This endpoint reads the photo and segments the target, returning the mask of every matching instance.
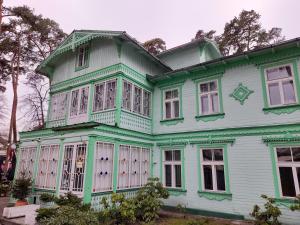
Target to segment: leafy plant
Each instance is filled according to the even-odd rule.
[[[55,201],[56,198],[55,197],[53,194],[46,193],[42,193],[40,196],[40,200],[43,202],[48,203],[46,202],[51,202]]]
[[[12,192],[12,197],[17,199],[20,200],[25,200],[27,196],[28,197],[31,192],[31,188],[32,182],[31,178],[26,176],[25,173],[21,172],[20,177],[14,180],[12,187],[11,194]]]
[[[49,208],[41,208],[37,210],[38,213],[36,217],[36,220],[39,224],[42,221],[46,221],[46,219],[50,219],[51,217],[56,216],[57,212],[57,208],[56,207],[53,207]]]
[[[278,225],[282,224],[278,221],[279,216],[280,218],[281,213],[280,209],[275,205],[275,199],[273,198],[271,198],[265,195],[261,195],[262,198],[266,200],[266,202],[264,205],[264,209],[262,209],[257,205],[254,206],[252,213],[250,213],[250,216],[254,217],[255,221],[255,225]]]
[[[294,204],[290,207],[292,211],[296,211],[294,210],[300,211],[300,195],[296,196],[295,204]]]
[[[1,181],[0,184],[0,196],[6,196],[11,189],[11,183],[9,182],[5,182]]]
[[[134,200],[136,207],[136,216],[138,220],[148,223],[148,222],[152,221],[158,217],[158,213],[163,203],[161,199],[166,199],[170,196],[169,195],[168,191],[163,187],[162,183],[160,183],[158,178],[149,178],[147,184],[139,190],[137,194],[134,199]]]

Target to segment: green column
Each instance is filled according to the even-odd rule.
[[[86,163],[86,167],[84,183],[84,191],[83,202],[86,203],[90,203],[91,201],[92,186],[93,178],[93,172],[94,156],[95,138],[97,136],[93,135],[90,135],[89,138],[88,143],[88,147]]]
[[[89,101],[89,105],[88,109],[89,107],[88,114],[88,121],[91,121],[91,118],[93,110],[93,106],[94,92],[94,83],[93,81],[90,87]]]
[[[58,197],[59,193],[60,182],[61,180],[62,169],[63,153],[64,155],[63,149],[64,151],[63,144],[63,140],[65,139],[60,139],[60,148],[59,153],[58,166],[57,170],[56,185],[56,194]]]
[[[118,170],[119,154],[119,146],[120,146],[119,142],[116,141],[115,143],[114,150],[114,158],[113,162],[114,160],[113,176],[113,192],[116,192],[117,188],[118,178]]]
[[[35,182],[37,175],[38,171],[39,157],[41,145],[40,141],[37,141],[37,148],[35,156],[34,168],[33,171],[32,179],[33,183],[32,188],[32,193],[34,192]]]
[[[120,127],[121,119],[121,115],[122,99],[122,78],[120,75],[117,79],[117,85],[116,102],[116,107],[115,122],[118,127]]]

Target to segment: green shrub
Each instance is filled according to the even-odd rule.
[[[26,176],[25,173],[21,173],[20,177],[14,180],[12,187],[11,194],[12,192],[12,197],[19,200],[25,200],[27,196],[28,197],[31,192],[31,188],[32,182],[31,178]]]
[[[7,196],[9,192],[11,189],[11,184],[10,182],[6,182],[0,181],[0,196]]]
[[[83,211],[87,211],[90,210],[91,207],[90,204],[83,204],[82,199],[75,195],[70,192],[69,192],[64,195],[61,195],[59,198],[55,197],[53,202],[59,206],[70,206],[78,209]]]
[[[55,201],[56,197],[52,194],[46,193],[42,193],[40,196],[40,201],[47,203],[47,202],[51,202]]]
[[[279,216],[280,218],[281,213],[280,209],[275,205],[275,199],[273,198],[271,198],[265,195],[260,196],[267,201],[266,202],[264,205],[264,209],[262,209],[257,205],[254,206],[252,213],[250,213],[250,217],[251,215],[255,220],[255,225],[278,225],[282,224],[278,221]]]
[[[158,217],[158,213],[163,203],[161,199],[166,199],[170,196],[169,195],[168,191],[163,187],[162,183],[160,183],[158,178],[149,178],[147,184],[138,191],[137,194],[133,200],[134,200],[136,207],[136,218],[140,221],[146,222],[147,223],[154,220]]]
[[[292,211],[296,211],[294,210],[300,211],[300,195],[296,196],[295,204],[294,204],[290,207]]]
[[[41,208],[37,210],[38,215],[37,213],[36,220],[37,222],[41,222],[43,220],[48,219],[56,215],[57,212],[57,208],[56,207],[52,207],[50,208]]]

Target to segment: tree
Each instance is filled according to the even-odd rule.
[[[166,45],[165,41],[164,41],[160,38],[155,38],[150,40],[149,40],[145,42],[142,44],[145,49],[149,52],[154,55],[156,55],[166,50]]]
[[[216,37],[215,36],[216,31],[214,30],[210,30],[209,32],[205,32],[205,31],[201,29],[202,30],[198,30],[196,34],[194,39],[192,40],[203,39],[204,37],[209,39],[213,39],[212,40]]]
[[[253,10],[248,11],[244,10],[238,16],[233,18],[230,22],[225,24],[224,31],[222,35],[216,38],[216,40],[219,45],[221,52],[225,55],[233,54],[237,54],[254,49],[261,48],[271,44],[284,40],[284,38],[281,34],[282,28],[272,28],[268,31],[262,28],[261,24],[259,20],[261,16]]]
[[[3,125],[3,122],[6,118],[6,100],[4,95],[1,91],[0,93],[0,125]]]

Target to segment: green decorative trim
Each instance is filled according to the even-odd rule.
[[[186,195],[187,190],[176,188],[166,188],[171,196],[175,196]]]
[[[120,163],[114,163],[113,166],[113,192],[115,192],[116,194],[118,183],[118,164]],[[119,142],[115,142],[114,145],[114,154],[113,158],[114,156],[113,162],[119,162],[119,150],[120,144]]]
[[[41,148],[41,142],[39,141],[37,141],[37,146],[36,144],[37,150],[36,148],[35,160],[33,161],[38,162],[39,160],[38,161],[39,157]],[[32,180],[33,180],[33,184],[35,184],[35,182],[38,172],[38,164],[40,163],[34,163],[33,175]],[[34,186],[36,185],[32,185],[32,190],[34,190]]]
[[[91,179],[93,176],[94,155],[95,141],[95,137],[93,136],[89,136],[88,145],[88,149],[86,163],[86,168],[84,180],[84,185],[83,202],[85,203],[89,203],[91,202],[91,198],[92,188],[93,179]]]
[[[179,123],[182,123],[184,120],[184,118],[173,118],[175,119],[170,119],[162,120],[159,122],[163,125],[167,125],[168,126],[175,125]]]
[[[237,88],[236,87],[232,94],[229,95],[229,96],[234,98],[235,100],[239,101],[242,106],[247,98],[248,100],[249,95],[255,92],[251,90],[250,90],[245,86],[241,83],[240,82]]]
[[[245,219],[243,215],[227,213],[223,212],[211,211],[200,209],[189,208],[185,208],[185,211],[190,214],[195,215],[199,215],[209,217],[215,217],[228,219],[239,220],[243,220]],[[163,206],[162,208],[165,210],[169,211],[173,211],[178,212],[178,208],[174,206]]]
[[[213,200],[218,200],[218,201],[226,199],[231,201],[232,195],[230,189],[230,181],[229,174],[228,159],[227,146],[226,142],[222,144],[198,144],[197,147],[197,157],[198,167],[197,165],[198,171],[198,193],[200,197],[204,197]],[[201,149],[203,148],[213,149],[216,148],[222,148],[223,150],[224,173],[225,177],[225,192],[214,192],[205,190],[202,185],[202,177],[201,172],[202,168],[201,163],[201,156],[202,158]]]
[[[213,200],[222,201],[226,199],[227,200],[232,200],[232,195],[231,193],[219,192],[214,192],[202,191],[198,191],[198,195],[201,197],[204,197],[210,200]]]
[[[59,157],[57,172],[56,183],[56,194],[58,197],[59,193],[60,185],[62,169],[62,164],[64,152],[64,142],[63,144],[64,139],[60,139]]]
[[[235,138],[226,138],[228,137],[221,138],[209,136],[210,137],[208,137],[204,139],[194,139],[188,142],[191,144],[233,144],[235,142]]]
[[[195,116],[196,120],[199,121],[201,120],[202,121],[206,122],[210,121],[214,121],[218,119],[223,119],[225,117],[225,113],[216,113],[218,114],[213,114],[205,115]]]
[[[294,135],[290,134],[292,133],[287,132],[285,135],[277,136],[268,136],[262,137],[262,139],[265,143],[269,144],[267,143],[276,143],[287,142],[291,143],[296,142],[300,142],[300,136]]]
[[[183,146],[183,147],[189,143],[188,140],[183,140],[179,141],[172,139],[169,140],[164,142],[157,142],[156,145],[160,147],[165,146],[165,147],[172,146]]]
[[[90,89],[89,93],[88,106],[88,121],[91,121],[91,117],[93,112],[93,108],[94,96],[95,86],[93,81],[90,86],[89,84],[89,91]],[[68,109],[67,111],[69,111]]]
[[[275,198],[275,203],[279,206],[283,206],[289,209],[290,209],[291,206],[297,203],[296,198]]]
[[[87,46],[87,52],[88,50],[87,56],[87,60],[86,65],[81,66],[77,66],[78,55],[79,49],[82,46],[80,46],[76,49],[75,66],[75,72],[76,72],[89,67],[89,63],[90,57],[91,48],[90,43],[87,43],[85,47],[86,48]]]
[[[117,127],[120,127],[121,123],[121,112],[122,102],[122,98],[123,82],[122,77],[118,77],[117,80],[117,85],[116,90],[117,88],[116,99],[116,103],[115,101],[116,106],[115,121]]]
[[[284,106],[274,107],[263,108],[263,110],[265,114],[272,113],[279,115],[282,114],[290,114],[298,110],[300,110],[300,104],[296,104],[292,105],[288,105]]]

